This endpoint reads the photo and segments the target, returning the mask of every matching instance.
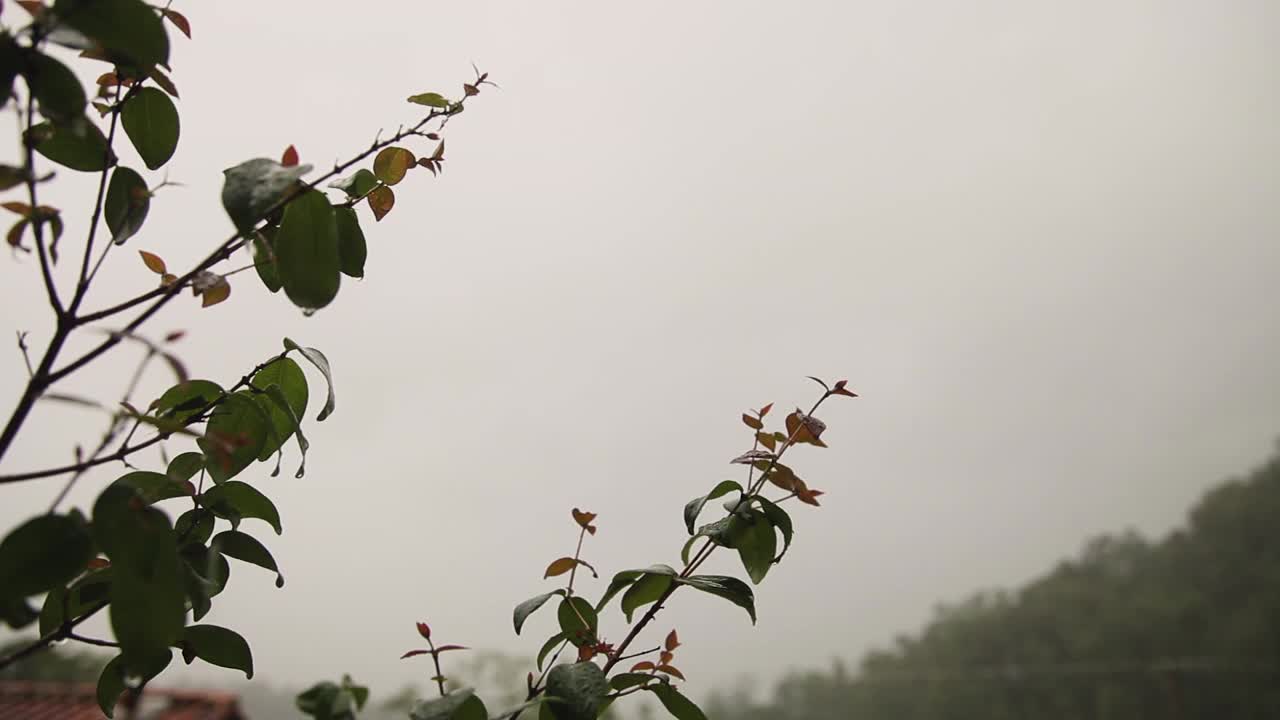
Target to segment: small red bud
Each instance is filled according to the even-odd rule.
[[[423,639],[430,640],[430,628],[426,623],[422,622],[418,622],[416,626],[419,633]]]

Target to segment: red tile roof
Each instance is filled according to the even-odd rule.
[[[88,684],[6,681],[0,683],[0,717],[4,720],[101,720],[104,716],[97,703],[95,686]],[[133,716],[136,720],[247,720],[238,707],[236,695],[229,693],[182,690],[167,690],[148,687],[140,698]],[[117,712],[116,717],[121,718],[125,713]]]

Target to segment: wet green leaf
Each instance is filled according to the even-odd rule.
[[[220,533],[214,537],[210,545],[211,549],[236,559],[256,565],[275,572],[277,576],[276,587],[283,587],[284,580],[274,559],[264,546],[255,539],[250,536],[235,530],[228,530]]]
[[[274,528],[278,535],[283,532],[277,507],[264,495],[252,486],[240,481],[230,481],[206,490],[200,497],[201,504],[219,517],[230,520],[235,526],[242,518],[255,518],[265,520]]]
[[[338,238],[341,272],[351,277],[360,278],[364,276],[364,266],[367,255],[367,247],[365,238],[359,224],[358,217],[354,209],[347,207],[335,207],[335,216]]]
[[[152,170],[162,167],[172,156],[177,146],[180,128],[179,116],[171,99],[163,91],[150,87],[145,87],[133,93],[123,105],[120,118],[123,128],[147,167]]]
[[[215,625],[191,625],[186,628],[183,637],[183,651],[184,659],[197,658],[214,665],[244,671],[248,680],[253,678],[253,662],[250,647],[241,635],[231,630]]]
[[[43,115],[56,123],[62,123],[83,115],[87,101],[85,91],[72,70],[56,59],[38,52],[33,52],[27,55],[23,73]]]
[[[671,715],[679,720],[708,720],[700,708],[668,683],[656,683],[645,688],[654,694]]]
[[[322,192],[312,189],[289,203],[274,242],[277,270],[282,288],[294,304],[305,309],[323,308],[335,298],[340,286],[341,266],[334,209]]]
[[[28,520],[10,532],[0,542],[0,600],[12,600],[44,592],[64,584],[83,572],[93,553],[90,532],[82,517],[75,515],[58,515],[46,514]]]
[[[564,664],[554,667],[547,675],[546,692],[555,700],[549,700],[547,705],[558,720],[595,720],[598,716],[609,690],[609,684],[603,671],[593,662],[578,662],[571,664]]]
[[[139,231],[149,212],[151,195],[147,186],[143,179],[135,170],[119,165],[113,172],[107,190],[103,213],[105,221],[112,234],[112,239],[117,245],[122,244]]]
[[[725,576],[702,575],[675,579],[676,584],[685,585],[724,598],[745,609],[751,618],[753,625],[756,620],[754,601],[754,596],[749,586],[736,578]]]
[[[741,485],[734,481],[727,480],[719,483],[708,494],[692,500],[687,503],[684,509],[684,520],[689,533],[694,534],[696,519],[707,502],[736,490],[737,492],[742,493],[743,489]]]
[[[259,395],[257,400],[269,417],[274,431],[259,453],[258,460],[267,460],[291,437],[298,425],[297,420],[304,415],[309,399],[309,390],[304,372],[295,361],[286,356],[273,361],[264,367],[251,378],[251,386],[264,391],[273,385],[278,386],[288,403],[284,408],[264,395]]]
[[[111,54],[127,60],[141,68],[167,64],[169,57],[168,37],[158,14],[142,0],[56,0],[52,11],[60,21],[91,38]]]
[[[564,599],[560,604],[557,611],[557,617],[561,630],[576,648],[596,641],[598,625],[598,617],[590,603],[583,598],[575,596]]]
[[[628,622],[631,622],[634,611],[640,607],[657,601],[670,587],[673,580],[672,575],[646,573],[629,587],[622,597],[621,606]]]
[[[47,122],[32,126],[25,135],[34,145],[35,151],[49,160],[71,169],[84,172],[97,172],[116,163],[116,156],[109,148],[105,136],[97,126],[86,118],[80,116],[64,125],[55,126]]]
[[[303,347],[286,337],[283,342],[286,350],[295,350],[299,352],[318,369],[322,372],[328,385],[328,393],[325,405],[316,418],[318,422],[326,419],[335,409],[336,401],[330,365],[324,354],[315,348]]]
[[[368,169],[359,169],[350,176],[329,183],[328,187],[335,188],[341,190],[351,199],[362,198],[375,188],[378,184],[377,176]]]
[[[256,460],[271,431],[269,418],[250,392],[240,391],[226,397],[212,412],[204,435],[197,442],[206,457],[206,467],[211,478],[218,483],[224,482],[241,472]]]
[[[523,625],[529,616],[543,605],[547,600],[556,595],[564,596],[565,592],[562,588],[557,590],[536,596],[518,604],[514,610],[513,617],[514,630],[518,636],[521,631]]]
[[[254,226],[259,222],[274,208],[278,207],[298,186],[298,180],[312,169],[311,165],[302,165],[287,167],[274,160],[263,158],[255,158],[224,170],[224,183],[221,197],[224,208],[238,230],[245,236],[249,236]]]

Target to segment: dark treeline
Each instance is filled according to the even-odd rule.
[[[1062,563],[1046,576],[1015,592],[982,593],[958,605],[944,607],[919,636],[899,638],[895,649],[870,653],[855,671],[804,672],[785,678],[764,706],[721,695],[706,707],[712,720],[1087,720],[1280,718],[1280,459],[1274,459],[1244,479],[1228,482],[1207,493],[1191,511],[1185,528],[1154,544],[1132,533],[1090,540],[1079,557]]]

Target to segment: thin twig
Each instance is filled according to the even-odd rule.
[[[23,357],[28,374],[29,379],[34,376],[34,372],[29,355],[29,348],[26,343],[27,332],[23,331],[17,331],[17,345]]]
[[[123,101],[121,97],[120,84],[115,85],[115,102],[112,107],[106,146],[104,150],[103,168],[100,174],[96,198],[87,237],[76,289],[67,312],[74,315],[86,295],[89,286],[110,249],[115,244],[113,240],[107,243],[91,274],[89,272],[89,264],[92,256],[97,230],[103,209],[108,175],[111,164],[112,150],[122,104],[132,96],[136,89],[142,87],[142,83],[136,83],[127,91]]]
[[[15,651],[0,659],[0,670],[20,661],[57,641],[67,639],[74,628],[96,614],[108,605],[108,601],[101,601],[82,616],[63,623],[60,627],[33,641],[28,645]]]

